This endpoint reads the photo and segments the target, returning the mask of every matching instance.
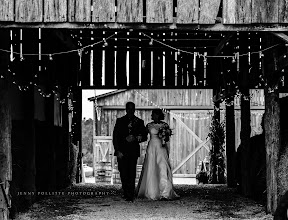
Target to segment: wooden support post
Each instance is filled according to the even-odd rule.
[[[234,96],[233,96],[228,99],[228,104],[226,104],[226,147],[227,167],[227,183],[228,187],[234,187],[236,186],[235,179],[235,166],[234,159],[236,155],[235,144],[235,125],[234,106]]]
[[[10,199],[8,195],[9,189],[10,188],[9,184],[12,179],[12,169],[11,146],[11,130],[12,128],[11,111],[8,99],[8,89],[9,83],[6,81],[6,74],[8,71],[9,54],[5,53],[1,53],[0,64],[0,75],[5,78],[0,78],[0,188],[1,186],[0,193],[0,220],[7,219],[9,218],[9,213]],[[9,51],[9,30],[1,30],[1,44],[2,48],[7,48]]]
[[[27,81],[33,82],[31,86],[31,83],[27,92],[23,93],[22,96],[25,104],[23,108],[24,119],[23,121],[25,126],[23,129],[26,136],[26,141],[24,145],[25,151],[23,158],[25,160],[24,164],[24,170],[23,187],[23,191],[32,192],[36,192],[36,183],[35,185],[36,177],[36,163],[35,159],[36,147],[35,133],[34,108],[35,103],[34,96],[34,76],[38,71],[38,61],[39,61],[37,56],[30,56],[32,57],[27,57],[21,62],[26,62],[25,69],[23,69],[18,73],[23,75],[23,79],[25,77]],[[22,29],[22,45],[24,53],[38,53],[38,30],[36,29],[32,30],[28,29]],[[27,195],[22,202],[28,207],[34,203],[36,197],[33,195]]]
[[[240,72],[241,78],[240,82],[241,100],[241,130],[240,134],[241,142],[241,152],[240,156],[241,164],[241,191],[243,195],[247,196],[251,196],[251,188],[249,170],[249,152],[251,128],[250,125],[250,103],[249,80],[249,63],[248,56],[244,56],[240,58]],[[246,40],[246,33],[240,36],[243,37],[243,42],[241,39],[242,44],[240,46],[240,52],[247,52],[246,45],[244,42],[244,37]]]
[[[264,121],[265,135],[266,157],[266,174],[267,196],[267,212],[272,214],[276,211],[278,200],[278,180],[277,168],[279,155],[280,143],[280,108],[279,97],[278,84],[276,79],[274,75],[276,68],[274,63],[276,58],[275,52],[268,52],[270,53],[265,53],[263,65],[264,76],[267,83],[264,89],[265,99],[265,117]],[[265,40],[265,46],[273,44],[273,37],[266,33]]]

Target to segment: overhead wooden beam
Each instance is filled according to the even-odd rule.
[[[137,30],[170,30],[197,31],[214,31],[218,32],[227,31],[248,31],[252,32],[256,31],[273,32],[288,32],[288,23],[274,24],[224,24],[219,23],[215,24],[176,24],[166,23],[162,24],[156,23],[113,23],[115,22],[110,23],[100,22],[102,23],[84,22],[63,22],[59,23],[51,22],[19,23],[11,22],[6,22],[0,21],[0,28],[9,28],[7,29],[16,28],[38,28],[61,29],[94,29],[109,30],[113,29],[118,30],[128,30],[132,29]]]

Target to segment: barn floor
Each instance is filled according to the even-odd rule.
[[[145,199],[139,199],[132,203],[128,203],[121,198],[121,185],[111,185],[79,184],[59,192],[54,192],[54,195],[48,195],[34,205],[28,212],[19,214],[16,220],[34,220],[38,219],[45,220],[70,220],[119,219],[155,219],[248,219],[266,219],[272,220],[273,216],[265,214],[265,208],[260,204],[237,194],[234,189],[230,189],[223,185],[175,185],[176,191],[182,197],[178,200],[172,201],[149,201]],[[59,195],[60,193],[65,195]]]

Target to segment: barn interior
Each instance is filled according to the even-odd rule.
[[[165,6],[143,1],[143,15],[125,16],[125,9],[109,16],[99,13],[98,17],[79,17],[58,10],[63,17],[51,13],[34,14],[28,16],[17,9],[30,7],[28,3],[23,6],[18,1],[12,2],[19,6],[12,10],[6,4],[7,12],[1,15],[0,67],[1,71],[0,86],[0,116],[1,166],[2,194],[4,210],[20,211],[22,207],[29,207],[37,198],[31,193],[21,197],[17,196],[17,192],[49,191],[64,188],[82,179],[81,155],[81,93],[82,89],[128,89],[171,90],[186,89],[190,91],[202,89],[212,90],[213,114],[220,118],[219,107],[225,105],[226,121],[227,184],[234,187],[233,174],[231,162],[236,151],[235,138],[234,97],[241,98],[241,143],[245,146],[249,146],[250,133],[251,89],[263,90],[265,101],[265,137],[267,181],[267,212],[275,212],[279,200],[286,190],[286,179],[276,178],[277,174],[276,164],[281,164],[281,155],[287,154],[285,146],[286,119],[285,110],[280,110],[280,99],[287,91],[287,29],[284,16],[276,16],[278,20],[262,14],[255,17],[250,11],[251,22],[246,22],[246,14],[241,18],[229,14],[227,5],[229,1],[218,1],[210,7],[196,5],[196,11],[200,11],[194,21],[194,3],[188,7],[191,13],[181,18],[180,4],[185,9],[183,1],[167,1]],[[251,165],[243,153],[241,170],[242,180],[241,193],[247,196],[251,194],[251,182],[246,171]],[[164,9],[157,13],[150,10],[158,7]],[[88,12],[99,12],[96,6]],[[282,109],[286,109],[286,101],[284,97]],[[75,15],[85,12],[74,10]],[[40,1],[46,5],[53,1]],[[70,18],[62,21],[64,15]],[[115,16],[120,18],[115,23]],[[133,16],[141,19],[136,21]],[[278,196],[279,188],[282,194]],[[260,6],[267,9],[267,5]]]

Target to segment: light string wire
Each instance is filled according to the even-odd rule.
[[[115,33],[102,40],[96,42],[92,44],[84,46],[80,48],[67,51],[58,52],[54,53],[45,53],[40,55],[45,56],[49,56],[50,60],[53,55],[57,55],[66,54],[74,52],[78,52],[79,56],[80,55],[79,51],[83,51],[85,49],[89,47],[92,47],[103,42],[104,42],[118,34]],[[46,98],[50,98],[53,93],[56,97],[57,101],[60,101],[61,105],[65,103],[65,99],[61,100],[58,97],[58,93],[55,91],[53,89],[51,93],[45,93],[42,88],[35,83],[34,82],[34,86],[38,88],[37,90],[42,97]],[[39,54],[29,53],[23,53],[2,49],[0,47],[0,51],[5,52],[12,54],[21,55],[22,57],[25,56],[39,56]],[[29,89],[28,86],[23,85],[25,86],[20,85],[15,81],[13,81],[13,84],[16,85],[20,92],[21,91],[26,91]],[[5,79],[5,78],[1,73],[0,79]],[[30,82],[30,84],[33,84],[33,82]],[[8,70],[10,72],[11,72],[9,68]],[[58,86],[54,86],[57,88],[58,88]],[[12,74],[15,75],[15,73]]]
[[[84,46],[80,48],[71,50],[58,52],[50,53],[44,53],[40,55],[45,56],[50,56],[57,55],[66,54],[74,52],[78,52],[83,50],[89,47],[91,47],[104,42],[105,44],[107,40],[112,38],[119,33],[114,33],[106,38],[102,38],[104,39],[92,44]],[[237,53],[239,57],[241,56],[245,56],[251,54],[262,53],[273,48],[278,46],[282,44],[280,42],[279,44],[273,45],[267,48],[257,51],[240,54],[238,52],[233,55],[228,55],[216,56],[200,54],[201,53],[197,52],[198,56],[209,58],[215,57],[218,58],[226,58],[230,57],[233,58],[237,58]],[[193,54],[196,52],[192,52],[181,49],[171,46],[148,35],[142,32],[139,32],[142,34],[146,37],[150,39],[152,41],[154,41],[162,45],[178,52],[181,52],[194,55]],[[26,56],[39,56],[39,54],[31,53],[22,53],[9,50],[3,49],[0,48],[0,51],[19,55]]]
[[[96,42],[92,44],[84,46],[80,48],[71,50],[58,52],[52,53],[41,53],[40,55],[43,56],[52,56],[56,55],[67,54],[69,53],[82,51],[87,48],[90,47],[92,47],[98,44],[105,42],[109,39],[115,37],[113,36],[118,35],[115,33],[102,40]],[[0,51],[4,52],[11,53],[18,55],[27,56],[39,56],[39,53],[38,54],[32,53],[22,53],[9,50],[4,49],[0,49]]]
[[[230,57],[232,58],[236,58],[237,54],[238,54],[239,58],[241,56],[245,56],[251,54],[261,53],[265,51],[269,50],[282,44],[280,43],[278,44],[276,44],[264,49],[258,51],[250,52],[242,54],[239,54],[239,52],[235,53],[233,56],[231,55],[214,56],[210,55],[204,55],[197,52],[198,56],[200,56],[208,58],[216,57],[217,58],[226,58]],[[181,49],[176,48],[165,43],[156,39],[155,39],[148,35],[142,32],[141,32],[144,36],[148,37],[151,41],[154,41],[178,52],[184,52],[182,53],[192,54],[192,55],[196,52],[192,52]]]

